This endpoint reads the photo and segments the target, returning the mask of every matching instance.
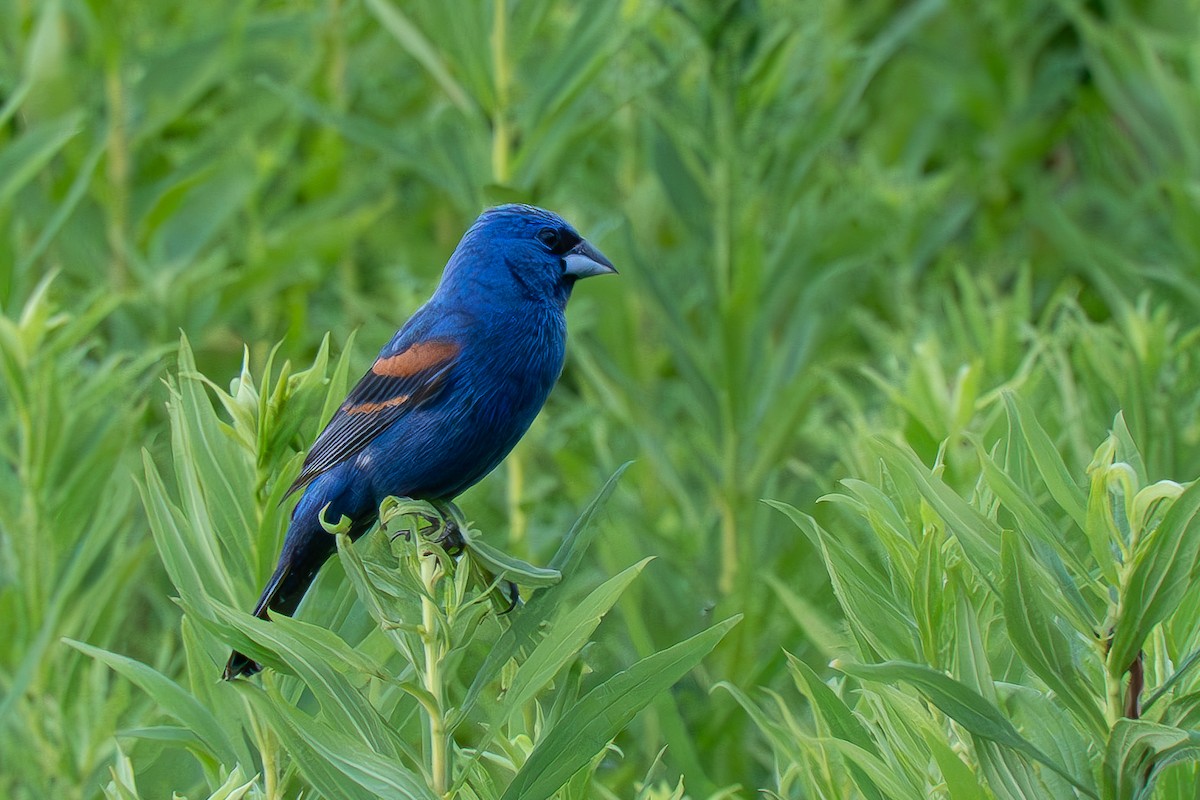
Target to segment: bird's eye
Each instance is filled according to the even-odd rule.
[[[552,254],[558,256],[564,256],[581,241],[579,236],[568,228],[558,228],[544,227],[537,232],[536,237],[547,249]]]

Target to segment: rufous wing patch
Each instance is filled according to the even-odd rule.
[[[372,372],[380,376],[396,378],[410,377],[418,373],[441,365],[453,358],[459,353],[460,348],[455,342],[444,340],[433,340],[415,343],[396,355],[378,359],[372,367]]]
[[[351,414],[374,413],[389,407],[401,405],[409,400],[409,395],[406,394],[380,402],[369,402],[351,406],[345,408],[346,413]]]

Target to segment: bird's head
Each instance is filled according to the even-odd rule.
[[[463,237],[447,265],[440,288],[495,298],[499,295],[535,301],[556,301],[564,303],[577,279],[617,272],[608,259],[578,234],[574,228],[557,214],[537,207],[519,204],[508,204],[489,209],[482,213]]]

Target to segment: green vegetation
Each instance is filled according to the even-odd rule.
[[[1200,750],[1200,488],[1200,194],[1200,7],[1194,2],[754,2],[323,0],[189,3],[0,0],[0,638],[0,796],[14,798],[434,797],[446,786],[463,798],[752,796],[893,798],[1194,797]],[[572,302],[568,368],[542,416],[505,465],[458,501],[474,542],[458,565],[427,546],[421,509],[397,503],[382,532],[340,549],[295,619],[260,625],[245,614],[274,563],[288,509],[278,502],[315,432],[379,345],[427,294],[459,234],[484,205],[523,200],[560,210],[622,268],[621,278],[582,286]],[[506,616],[489,603],[487,570],[519,577],[529,603]],[[272,666],[260,680],[217,682],[231,643]]]

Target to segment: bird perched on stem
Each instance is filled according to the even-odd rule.
[[[484,211],[465,234],[449,260],[434,294],[391,339],[315,441],[288,493],[303,492],[293,512],[277,566],[253,613],[266,620],[268,611],[291,614],[335,547],[335,540],[320,523],[348,518],[351,538],[358,538],[376,524],[380,502],[388,495],[447,502],[494,470],[528,429],[563,369],[566,335],[565,306],[577,279],[616,272],[611,262],[555,213],[527,205],[504,205]],[[256,673],[261,665],[234,651],[223,673],[226,679]]]

